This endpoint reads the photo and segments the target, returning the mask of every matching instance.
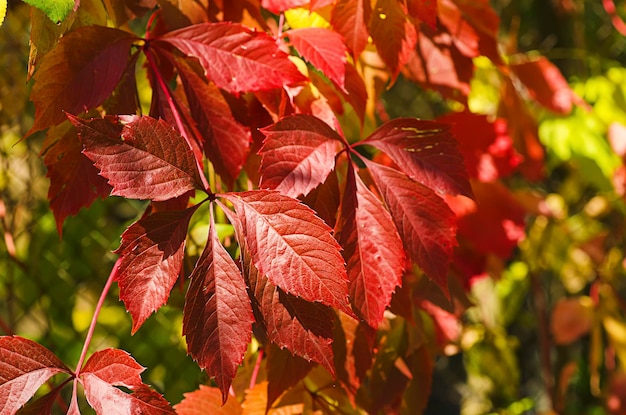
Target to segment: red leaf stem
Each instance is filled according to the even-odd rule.
[[[180,115],[172,97],[171,93],[160,72],[149,48],[145,48],[144,50],[147,61],[161,88],[164,93],[173,115],[176,121],[177,127],[181,135],[183,136],[190,148],[194,148],[191,142]],[[200,173],[200,177],[207,193],[211,194],[210,186],[203,172],[203,167],[201,161],[196,158],[197,167]]]

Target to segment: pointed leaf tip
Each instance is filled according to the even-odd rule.
[[[227,401],[229,388],[237,372],[237,368],[242,361],[248,344],[251,339],[253,318],[252,308],[246,289],[246,285],[238,267],[219,241],[212,217],[207,244],[190,277],[191,281],[186,296],[183,324],[183,333],[186,337],[189,353],[207,373],[210,377],[214,377],[222,393],[223,404]]]
[[[133,319],[132,333],[136,332],[146,319],[155,311],[167,302],[172,288],[179,276],[183,263],[184,249],[188,225],[191,217],[199,205],[184,210],[156,212],[139,220],[130,226],[122,235],[122,244],[116,251],[120,256],[114,270],[120,289],[120,297]]]

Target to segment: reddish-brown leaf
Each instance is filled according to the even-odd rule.
[[[340,203],[340,192],[337,174],[334,169],[328,176],[325,182],[321,184],[302,199],[303,203],[312,208],[320,218],[324,220],[329,227],[334,228]]]
[[[335,363],[337,372],[337,376],[345,387],[349,394],[353,396],[357,393],[372,363],[375,349],[371,340],[376,336],[376,330],[372,329],[368,324],[362,321],[360,322],[342,313],[339,314],[335,324],[335,333],[333,347],[335,354]]]
[[[435,30],[437,23],[437,18],[438,0],[407,0],[407,6],[409,15],[416,18],[422,22],[428,25],[431,29]]]
[[[99,175],[98,170],[88,158],[82,154],[82,145],[76,134],[76,131],[68,121],[57,126],[51,127],[47,132],[44,144],[44,163],[47,168],[47,176],[50,180],[50,186],[48,190],[48,199],[52,210],[54,214],[58,232],[62,234],[63,223],[68,216],[75,215],[83,207],[88,207],[99,197],[103,198],[109,195],[112,189],[105,178]]]
[[[229,106],[217,87],[211,82],[207,82],[192,70],[186,62],[170,55],[181,77],[191,114],[204,140],[205,153],[214,166],[216,171],[230,187],[240,173],[249,150],[251,137],[249,129],[240,124],[233,116]]]
[[[49,378],[58,373],[71,373],[69,369],[50,351],[37,343],[30,340],[15,336],[1,336],[0,341],[0,414],[7,415],[16,413],[18,409],[24,405]]]
[[[366,106],[368,98],[367,90],[362,76],[352,64],[348,63],[347,62],[345,70],[345,92],[343,92],[344,97],[353,108],[361,121],[365,120],[364,119]]]
[[[305,5],[309,3],[309,0],[261,0],[261,6],[266,9],[276,14],[278,14],[286,10],[297,7]]]
[[[290,42],[305,60],[309,62],[340,87],[344,89],[345,79],[345,65],[347,61],[346,55],[347,49],[344,43],[343,37],[338,33],[329,29],[319,28],[302,28],[291,30],[286,33]]]
[[[331,23],[336,32],[342,35],[345,40],[345,43],[352,53],[353,57],[358,57],[365,48],[368,42],[369,33],[368,32],[368,23],[370,19],[371,9],[371,5],[369,0],[339,0],[333,9]]]
[[[480,55],[486,56],[493,62],[499,65],[502,61],[498,49],[497,39],[500,22],[499,16],[492,7],[489,0],[438,0],[438,16],[442,26],[446,27],[458,49],[466,56],[471,58]]]
[[[194,155],[184,138],[163,121],[144,116],[121,116],[116,121],[124,123],[120,138],[116,128],[109,126],[113,121],[109,119],[101,119],[83,120],[68,114],[68,116],[77,129],[84,148],[83,153],[92,160],[94,164],[113,187],[112,194],[131,198],[163,201],[177,197],[193,189],[203,189],[202,183]]]
[[[184,394],[184,399],[174,407],[177,415],[203,415],[207,414],[216,415],[238,415],[242,414],[242,408],[236,398],[230,396],[224,405],[222,402],[222,396],[219,388],[209,387],[201,384],[198,390]]]
[[[441,123],[411,118],[399,118],[386,123],[373,132],[367,139],[357,144],[370,144],[383,151],[396,163],[403,172],[413,179],[441,194],[461,194],[471,197],[472,191],[457,142],[450,133],[449,126]]]
[[[289,351],[270,344],[267,348],[267,371],[268,375],[267,402],[268,410],[276,400],[287,390],[298,383],[303,378],[304,378],[314,365],[304,359],[294,355]]]
[[[176,414],[167,401],[158,393],[146,386],[134,389],[132,393],[128,394],[117,388],[111,384],[90,373],[81,374],[82,381],[85,391],[85,395],[89,404],[93,407],[98,414],[117,415],[131,415],[135,414],[158,415]]]
[[[83,26],[62,38],[54,49],[46,54],[34,76],[35,82],[31,94],[31,98],[35,105],[35,120],[33,126],[27,135],[60,123],[65,120],[64,112],[79,113],[100,105],[111,95],[126,68],[131,45],[138,39],[129,32],[116,29],[97,26]]]
[[[138,364],[134,358],[124,350],[108,348],[110,349],[99,350],[92,354],[85,364],[81,371],[81,375],[90,374],[99,378],[104,381],[114,385],[123,386],[131,389],[142,386],[141,373],[146,369]]]
[[[213,80],[218,87],[235,94],[242,92],[252,92],[278,88],[306,80],[284,52],[280,50],[274,39],[267,34],[249,29],[239,24],[227,23],[206,23],[186,27],[169,33],[155,42],[166,42],[176,47],[186,55],[198,58],[209,79]]]
[[[341,231],[338,239],[343,247],[350,281],[350,299],[358,315],[372,327],[376,329],[383,319],[383,314],[391,300],[392,294],[397,286],[401,285],[405,259],[405,255],[400,238],[395,227],[388,225],[393,222],[391,216],[376,196],[368,189],[354,170],[349,169],[342,205]]]
[[[331,234],[331,229],[308,207],[289,197],[273,191],[251,191],[223,195],[233,204],[242,224],[243,237],[254,264],[262,274],[267,276],[271,282],[286,292],[312,302],[320,302],[351,314],[348,298],[347,276],[339,246]]]
[[[406,12],[406,6],[402,3],[395,0],[377,0],[376,5],[372,11],[369,23],[369,30],[373,43],[376,45],[378,53],[387,66],[391,74],[392,84],[402,68],[409,59],[416,45],[418,36],[414,25],[407,19]]]
[[[473,66],[472,59],[461,54],[453,42],[453,38],[450,34],[443,32],[436,33],[429,28],[423,27],[420,34],[416,50],[409,59],[405,67],[404,72],[409,78],[418,82],[425,87],[436,90],[446,97],[452,98],[462,102],[466,101],[470,88],[469,84],[473,76]]]
[[[334,373],[332,342],[333,338],[333,323],[334,315],[332,309],[319,303],[309,302],[286,293],[271,283],[267,277],[263,276],[247,257],[248,253],[244,251],[244,267],[257,312],[260,317],[257,322],[261,324],[268,339],[280,347],[288,349],[293,354],[301,357],[307,361],[312,361],[321,365],[331,373]]]
[[[569,298],[561,298],[555,305],[552,311],[550,325],[551,332],[553,336],[555,344],[560,345],[567,345],[577,340],[582,336],[588,333],[593,326],[594,322],[595,313],[593,300],[586,296],[580,296]]]
[[[493,123],[489,122],[486,116],[465,112],[446,115],[437,120],[451,124],[450,130],[459,143],[459,148],[463,156],[468,173],[471,177],[483,182],[492,182],[501,177],[506,177],[512,174],[523,159],[514,149],[512,139],[508,134],[506,120],[499,118]]]
[[[133,318],[132,333],[136,332],[150,314],[166,303],[171,289],[175,283],[182,268],[184,248],[189,220],[198,206],[194,206],[185,210],[157,212],[138,220],[123,233],[121,246],[116,251],[120,256],[113,271],[120,288],[120,298]]]
[[[186,337],[189,353],[207,373],[210,377],[214,377],[222,393],[222,404],[226,402],[228,391],[250,341],[254,319],[244,280],[238,267],[225,249],[220,244],[212,217],[207,244],[191,275],[191,283],[187,291],[184,309],[183,333]]]
[[[241,252],[242,265],[249,289],[257,324],[255,332],[262,341],[270,340],[281,348],[286,348],[293,354],[301,357],[307,361],[312,361],[322,365],[330,372],[334,373],[332,344],[333,338],[333,323],[334,315],[332,309],[319,303],[313,302],[308,302],[286,293],[271,283],[267,277],[260,273],[254,264],[244,234],[244,223],[246,218],[240,219],[235,213],[224,207],[225,212],[235,229]]]
[[[531,97],[550,110],[560,114],[567,114],[572,110],[574,95],[568,83],[557,67],[544,57],[541,57],[535,60],[530,60],[520,63],[510,64],[509,66],[526,87]]]
[[[320,119],[309,115],[294,115],[283,119],[273,125],[260,130],[267,136],[259,153],[262,157],[261,172],[261,187],[277,190],[283,194],[292,197],[307,194],[325,180],[334,168],[336,156],[341,139],[339,135]]]
[[[371,162],[367,162],[367,166],[391,214],[409,257],[432,279],[447,293],[447,274],[456,241],[456,226],[454,214],[443,200],[435,194],[433,190],[417,182],[413,181],[399,171]]]

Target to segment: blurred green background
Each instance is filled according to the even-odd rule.
[[[623,262],[625,245],[624,224],[626,205],[615,181],[616,172],[624,163],[610,147],[606,136],[613,122],[626,123],[626,38],[617,32],[600,1],[564,0],[498,0],[491,3],[501,16],[503,44],[516,43],[521,51],[544,54],[562,70],[576,92],[590,105],[590,109],[576,108],[569,116],[556,116],[536,108],[540,137],[547,151],[548,178],[532,185],[515,176],[506,180],[507,188],[533,190],[544,196],[551,215],[539,213],[528,220],[527,235],[499,279],[488,278],[474,285],[471,295],[477,305],[466,312],[458,353],[438,360],[428,414],[547,413],[552,407],[564,414],[591,414],[626,413],[626,275]],[[18,1],[10,1],[8,14],[0,30],[0,225],[4,237],[0,245],[0,334],[17,334],[37,341],[51,349],[67,364],[77,362],[96,302],[113,265],[120,234],[142,212],[143,204],[116,198],[100,200],[65,222],[63,239],[59,237],[46,197],[48,182],[40,156],[42,134],[20,141],[32,123],[33,106],[28,101],[30,83],[26,79],[29,43],[29,7]],[[130,335],[131,320],[118,299],[114,286],[101,313],[91,350],[114,347],[126,350],[147,369],[143,378],[173,403],[208,379],[187,355],[181,329],[184,292],[176,287],[168,304],[148,320],[135,337]],[[385,107],[392,117],[411,116],[434,118],[447,107],[442,99],[401,78],[384,96]],[[493,104],[492,67],[478,61],[471,100],[481,111]],[[563,312],[583,334],[566,341],[550,324],[556,317],[553,312]],[[618,13],[626,16],[624,2],[617,1]]]

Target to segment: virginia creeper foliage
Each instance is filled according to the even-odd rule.
[[[381,85],[392,86],[400,76],[465,105],[475,57],[486,56],[499,68],[505,86],[514,76],[538,104],[562,113],[571,110],[573,96],[557,69],[544,58],[507,66],[499,55],[497,43],[498,17],[486,1],[442,0],[322,0],[202,1],[203,8],[193,7],[193,1],[146,0],[131,8],[126,0],[105,1],[109,27],[83,24],[91,10],[80,4],[68,17],[76,22],[49,50],[35,50],[32,62],[35,120],[27,136],[45,134],[43,157],[50,181],[49,200],[60,233],[66,220],[99,197],[116,196],[147,201],[146,212],[123,232],[109,283],[118,282],[120,299],[131,316],[133,334],[166,302],[177,280],[187,280],[182,331],[190,354],[214,381],[220,392],[203,385],[174,407],[141,380],[142,367],[127,353],[113,348],[86,355],[89,340],[74,372],[42,346],[19,337],[0,337],[0,414],[15,414],[53,374],[65,373],[75,388],[68,414],[80,414],[76,393],[77,382],[83,386],[87,402],[99,414],[195,414],[210,407],[216,413],[241,413],[242,406],[229,392],[253,337],[266,354],[267,383],[252,384],[242,407],[270,409],[286,390],[295,390],[302,378],[319,385],[336,383],[341,386],[337,401],[373,414],[384,408],[398,410],[403,392],[414,393],[408,413],[419,413],[427,400],[435,350],[414,339],[421,313],[440,309],[427,299],[417,301],[415,280],[426,277],[446,299],[463,294],[449,290],[449,278],[468,280],[464,249],[507,256],[517,240],[499,226],[506,221],[523,226],[523,213],[501,214],[492,229],[503,245],[488,244],[471,226],[490,206],[487,188],[528,160],[542,163],[532,147],[537,141],[525,125],[505,125],[468,112],[435,121],[404,118],[389,120],[379,104]],[[208,223],[207,243],[190,271],[183,267],[191,220]],[[30,413],[47,413],[60,391],[58,387],[29,404]],[[399,387],[390,395],[367,394],[378,389],[387,377]],[[299,8],[320,18],[315,25],[288,13]],[[137,77],[146,77],[151,94],[139,94]],[[511,89],[508,110],[522,99]],[[232,224],[230,234],[219,234],[217,224]],[[466,237],[462,249],[455,251],[459,231]],[[389,313],[404,322],[389,329]],[[53,23],[40,18],[32,26],[45,27]],[[34,49],[44,40],[35,36],[31,39]],[[481,126],[470,133],[462,124]],[[462,210],[471,203],[475,211]]]

